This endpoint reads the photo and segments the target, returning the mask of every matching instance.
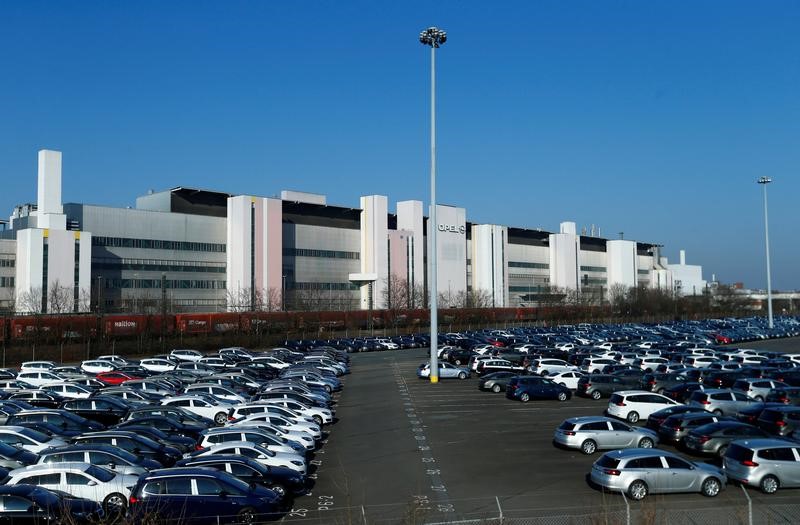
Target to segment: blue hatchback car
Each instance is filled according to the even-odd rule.
[[[540,376],[530,375],[532,376],[518,376],[511,379],[506,387],[506,398],[527,402],[533,399],[552,399],[563,401],[570,399],[572,394],[570,389],[551,380]]]
[[[253,523],[280,518],[280,498],[277,493],[258,484],[251,485],[225,472],[209,468],[188,467],[156,470],[141,478],[131,492],[129,511],[134,523],[138,524],[164,521],[177,523],[186,522],[198,525],[236,522],[241,523]]]

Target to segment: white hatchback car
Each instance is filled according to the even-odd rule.
[[[176,364],[166,359],[156,358],[151,358],[149,359],[144,359],[140,361],[140,366],[145,369],[154,372],[165,372],[173,370]]]
[[[527,370],[531,373],[542,375],[549,375],[556,373],[579,370],[577,369],[579,368],[567,362],[559,359],[547,358],[537,359],[532,361]]]
[[[63,397],[71,399],[84,399],[89,397],[93,391],[85,386],[68,382],[61,382],[57,383],[51,383],[43,385],[41,389],[61,395]]]
[[[674,400],[659,394],[640,390],[630,390],[628,391],[619,391],[612,394],[608,403],[607,414],[618,418],[627,420],[630,423],[636,423],[641,419],[646,420],[652,413],[668,407],[681,404]]]
[[[56,447],[65,446],[67,443],[60,438],[51,436],[30,428],[19,426],[0,426],[0,442],[26,450],[37,454],[46,449]]]
[[[224,425],[228,420],[228,413],[235,404],[209,396],[199,395],[183,395],[170,398],[163,399],[161,404],[167,406],[176,406],[201,416],[212,420],[218,425]]]
[[[104,468],[86,463],[70,462],[52,464],[38,464],[13,470],[9,474],[7,485],[27,484],[64,492],[76,497],[92,500],[102,504],[107,513],[114,515],[123,514],[126,508],[131,489],[138,482],[138,476],[127,474],[118,474]]]
[[[89,360],[87,361],[83,361],[80,367],[84,372],[91,374],[96,375],[100,373],[109,372],[114,370],[118,368],[118,365],[111,361],[105,360]]]
[[[567,372],[562,372],[548,375],[547,378],[558,384],[559,384],[573,390],[577,390],[578,386],[578,380],[586,375],[579,371],[569,371]]]
[[[27,371],[21,372],[17,375],[17,381],[23,382],[32,385],[36,387],[40,387],[45,384],[59,382],[63,381],[63,378],[53,373],[46,371]]]

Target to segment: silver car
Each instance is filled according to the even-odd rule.
[[[730,479],[749,485],[759,487],[763,493],[770,494],[775,493],[780,487],[800,487],[800,444],[778,439],[754,439],[737,441],[729,445],[723,460],[723,466]]]
[[[591,481],[602,488],[618,492],[625,492],[633,500],[641,500],[651,493],[668,493],[699,492],[708,497],[717,496],[727,483],[727,476],[721,469],[705,463],[696,463],[690,462],[670,452],[656,449],[645,450],[641,449],[613,450],[605,454],[594,463],[590,475]]]
[[[747,408],[755,401],[742,392],[737,390],[725,389],[707,389],[693,392],[688,403],[689,406],[696,406],[719,415],[726,415],[735,416],[738,412]]]
[[[600,449],[642,448],[646,449],[653,448],[658,442],[658,435],[650,429],[633,427],[614,419],[598,416],[573,417],[564,421],[554,433],[554,442],[559,445],[570,448],[580,449],[583,453],[589,455]]]
[[[780,381],[766,378],[765,379],[753,378],[743,378],[736,381],[733,386],[734,389],[743,391],[749,397],[759,402],[763,402],[772,389],[787,388],[790,386]]]

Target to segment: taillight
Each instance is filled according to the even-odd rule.
[[[683,429],[683,428],[679,426],[675,426],[674,425],[673,430],[678,431],[682,431]]]
[[[781,427],[782,427],[786,426],[786,422],[782,420],[780,420],[775,422],[776,426]]]
[[[228,417],[228,421],[233,421],[237,418],[232,417],[234,416],[229,415]]]
[[[198,451],[202,450],[205,448],[199,444],[196,444],[195,446],[195,450]]]
[[[139,500],[133,495],[131,495],[129,499],[129,503],[132,505],[138,503]]]
[[[700,401],[700,404],[706,405],[710,405],[711,403],[711,402],[707,400],[702,400],[704,401]]]
[[[698,440],[701,443],[705,443],[711,439],[711,437],[709,436],[704,435],[699,437]]]
[[[564,434],[568,436],[572,436],[576,435],[576,432],[572,431],[563,431]]]
[[[750,467],[755,467],[759,466],[759,464],[750,460],[745,460],[740,462],[743,466]]]
[[[615,401],[615,405],[621,407],[626,406],[626,404],[624,402],[620,401],[616,402]]]
[[[603,472],[608,475],[618,476],[621,475],[621,471],[616,469],[604,469],[604,471]]]

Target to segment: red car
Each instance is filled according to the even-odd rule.
[[[127,381],[132,380],[141,379],[143,378],[131,375],[126,373],[114,371],[110,371],[97,374],[96,379],[102,382],[107,385],[118,385],[122,384]]]

